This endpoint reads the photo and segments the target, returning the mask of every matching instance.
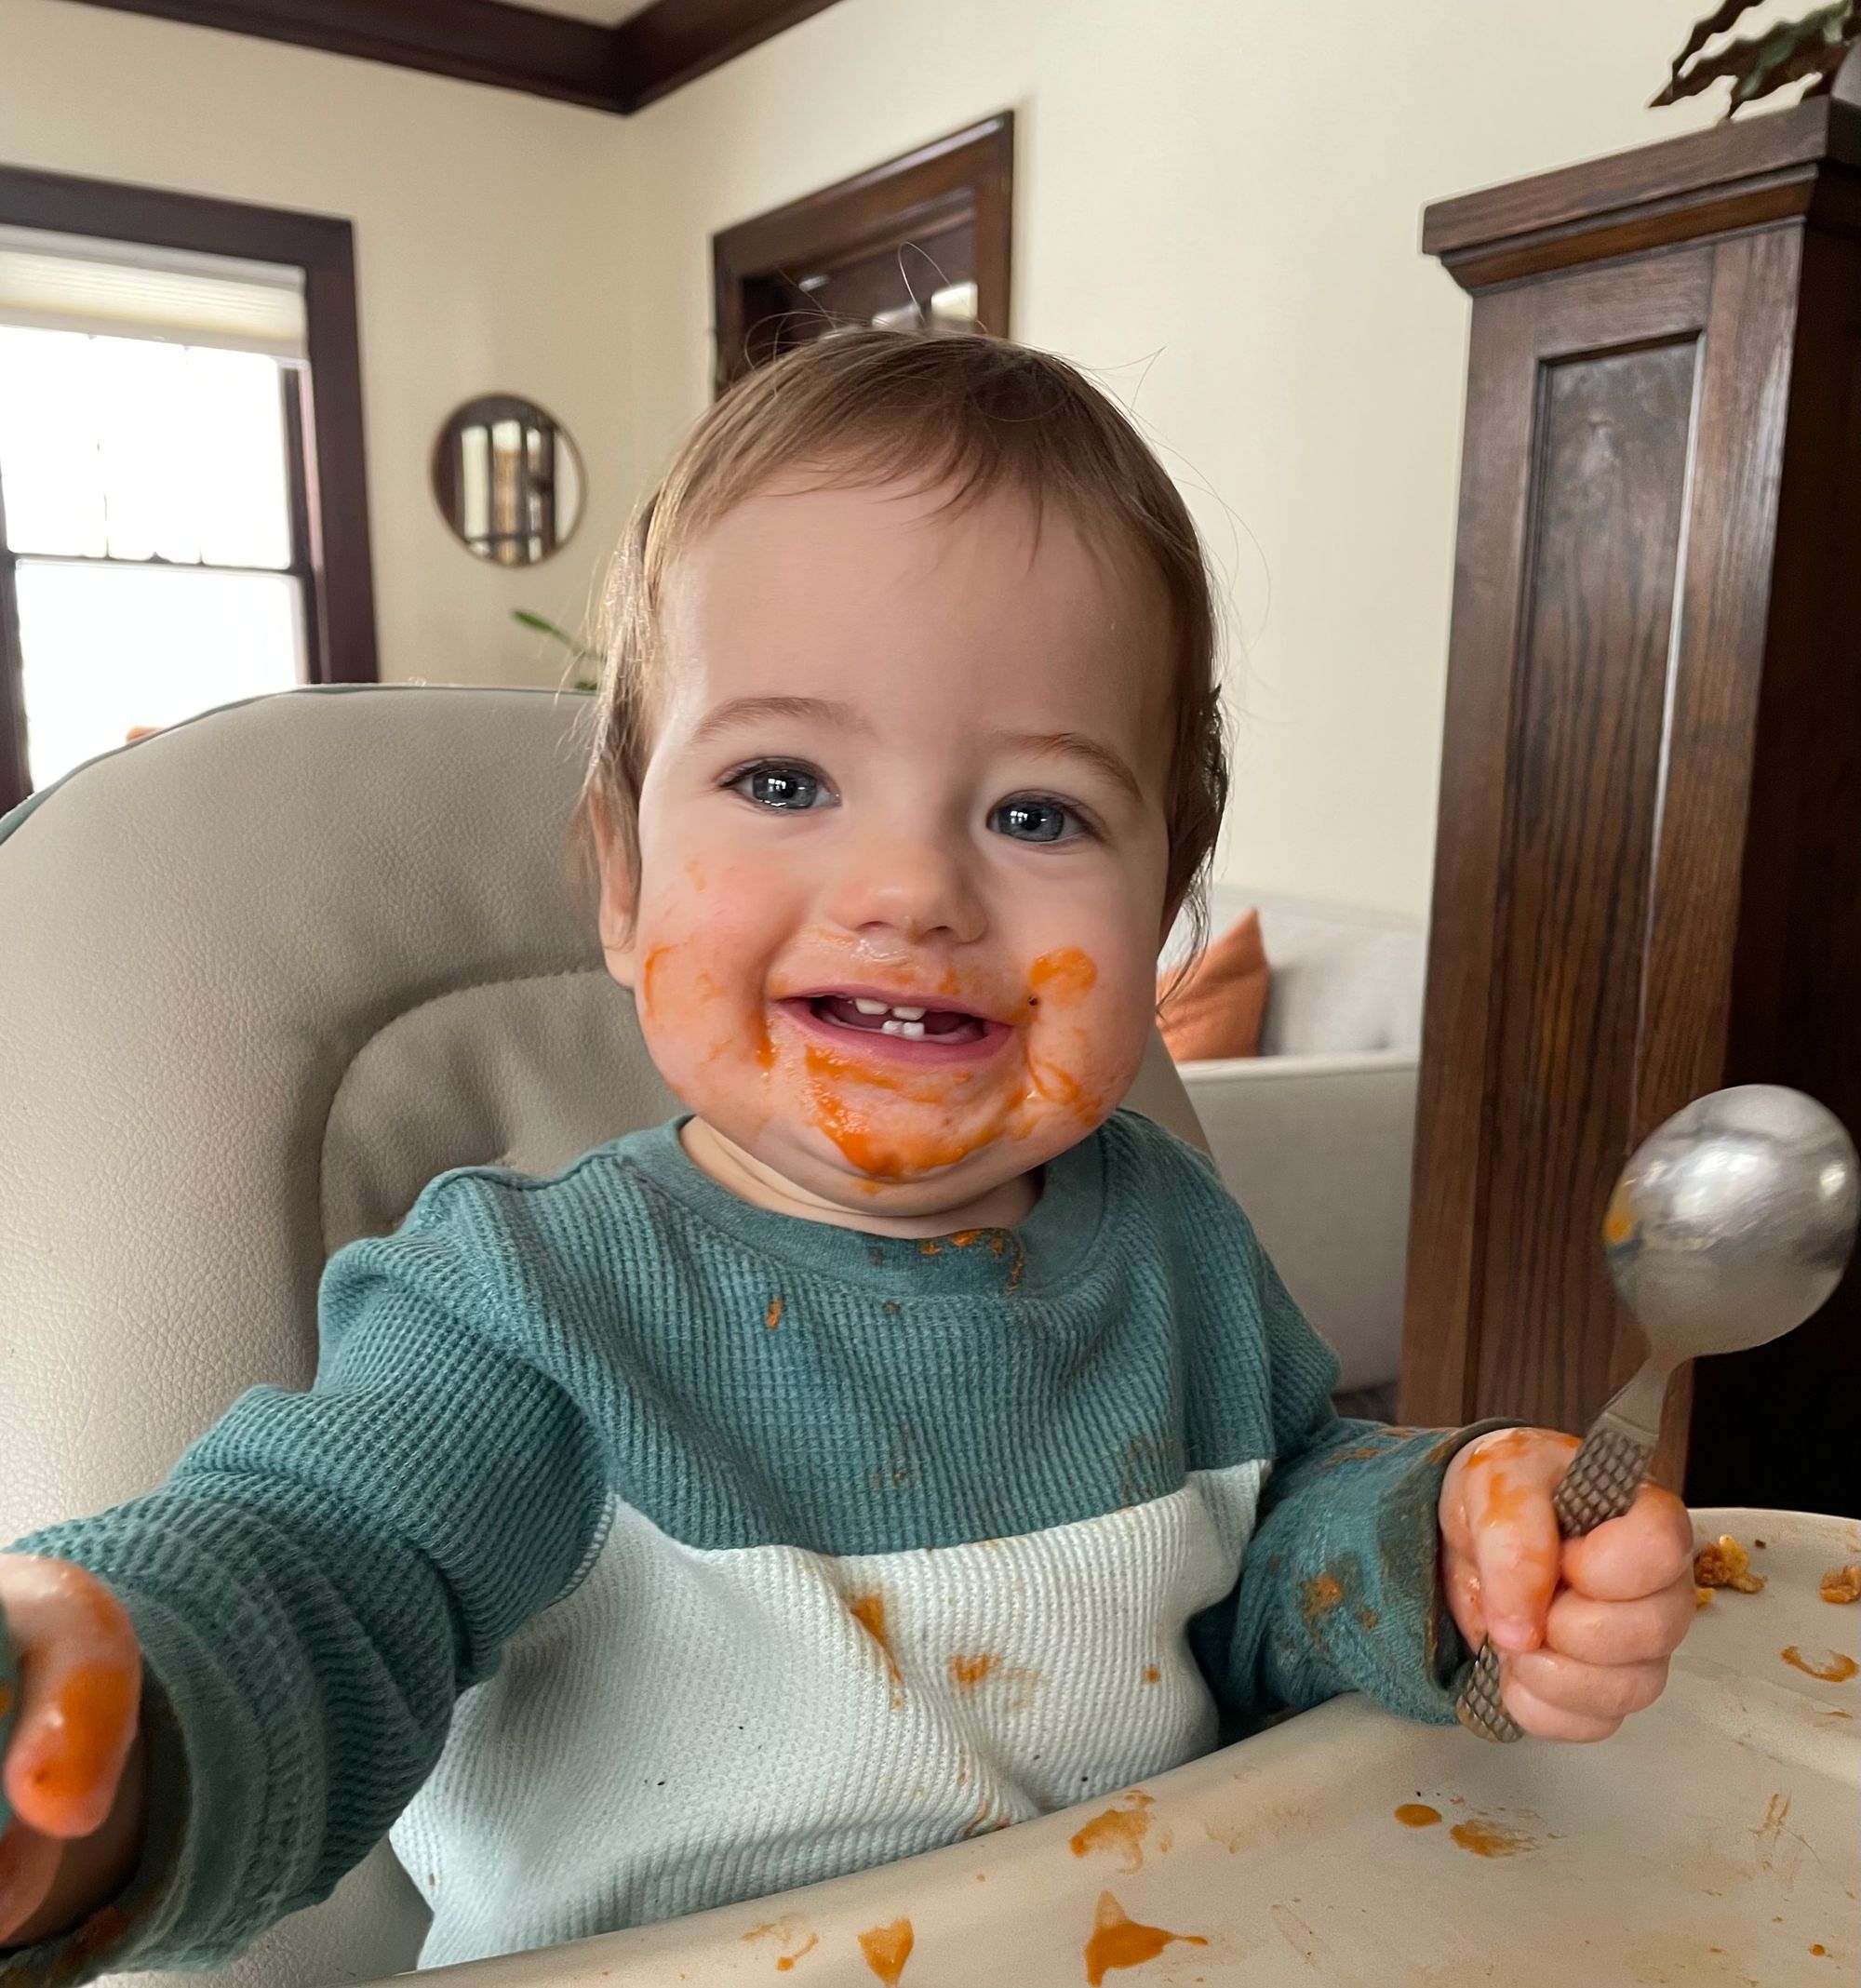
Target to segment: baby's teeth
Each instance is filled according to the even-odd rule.
[[[856,997],[853,1003],[858,1012],[867,1016],[879,1016],[889,1013],[889,1006],[885,1002]]]
[[[900,1023],[899,1034],[909,1039],[918,1039],[923,1037],[926,1032],[923,1023],[918,1021],[904,1021]]]
[[[927,1011],[923,1007],[893,1006],[890,1011],[901,1020],[909,1022],[918,1022],[922,1021]]]

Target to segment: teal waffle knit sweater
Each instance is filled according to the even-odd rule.
[[[1329,1404],[1336,1363],[1299,1315],[1206,1159],[1144,1119],[1123,1112],[1049,1167],[1041,1200],[1021,1226],[916,1244],[806,1222],[747,1207],[693,1167],[672,1124],[603,1146],[546,1181],[475,1167],[435,1180],[396,1234],[341,1250],[323,1279],[319,1374],[310,1393],[252,1389],[146,1497],[20,1543],[91,1568],[126,1600],[145,1648],[154,1821],[141,1870],[123,1899],[77,1934],[0,1958],[4,1988],[135,1968],[210,1965],[328,1890],[386,1833],[434,1911],[423,1965],[546,1944],[823,1879],[1109,1793],[1195,1756],[1277,1711],[1361,1689],[1407,1716],[1448,1722],[1458,1647],[1437,1588],[1435,1501],[1455,1438],[1339,1421]]]

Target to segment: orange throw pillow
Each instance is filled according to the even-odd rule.
[[[1264,949],[1257,911],[1251,910],[1203,952],[1159,1014],[1159,1026],[1171,1058],[1178,1062],[1258,1055],[1271,974]],[[1158,979],[1159,1000],[1169,992],[1175,976],[1175,969]]]

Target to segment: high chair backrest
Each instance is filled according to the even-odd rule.
[[[393,1229],[428,1180],[449,1167],[489,1161],[547,1174],[596,1144],[668,1115],[676,1104],[646,1055],[629,998],[609,979],[567,890],[563,844],[582,769],[582,698],[541,692],[407,686],[306,689],[224,708],[87,765],[0,823],[0,1546],[50,1520],[91,1512],[145,1490],[244,1389],[260,1381],[303,1387],[315,1371],[316,1280],[328,1255],[355,1237]],[[287,1988],[374,1979],[413,1965],[426,1912],[383,1845],[323,1904],[290,1919],[211,1979],[231,1988]],[[1200,1135],[1168,1059],[1157,1045],[1131,1102],[1191,1139]]]

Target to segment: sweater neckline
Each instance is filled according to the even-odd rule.
[[[884,1236],[756,1207],[713,1180],[693,1162],[679,1135],[694,1114],[684,1113],[619,1143],[659,1188],[708,1227],[722,1233],[740,1248],[788,1266],[902,1300],[1028,1292],[1078,1274],[1099,1234],[1105,1205],[1103,1127],[1045,1165],[1040,1196],[1025,1217],[1011,1228],[981,1228],[924,1239]]]

